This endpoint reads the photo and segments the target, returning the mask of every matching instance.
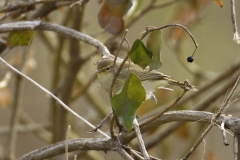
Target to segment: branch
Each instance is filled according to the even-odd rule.
[[[149,131],[152,128],[160,125],[166,123],[177,121],[199,122],[206,123],[210,123],[211,119],[214,114],[209,112],[197,111],[173,111],[171,112],[164,113],[161,117],[154,121],[142,127],[141,130],[142,133]],[[113,148],[119,147],[119,143],[113,139],[103,138],[82,138],[80,139],[76,139],[68,140],[68,150],[69,152],[77,150],[90,150],[107,151]],[[49,158],[53,156],[65,153],[65,140],[57,143],[49,145],[33,151],[27,154],[22,156],[19,160],[39,160]],[[225,123],[225,127],[229,129],[233,132],[238,133],[240,132],[240,119],[233,117],[228,117],[224,115],[221,115],[216,122],[219,126],[224,119]],[[121,144],[125,144],[129,143],[132,139],[136,137],[135,131],[128,133],[122,133],[119,137]]]
[[[20,2],[7,5],[0,8],[0,13],[5,12],[13,11],[19,9],[19,8],[23,8],[31,6],[36,4],[43,3],[52,2],[50,1],[46,1],[38,0],[34,0],[36,1],[32,1],[22,2],[22,1]]]
[[[211,124],[208,127],[204,132],[202,135],[190,150],[181,160],[187,160],[189,157],[195,150],[202,141],[207,134],[215,124],[215,123],[220,116],[224,113],[228,106],[228,104],[230,100],[230,99],[234,92],[236,88],[237,87],[240,80],[240,76],[239,76],[234,86],[228,96],[226,100],[219,110],[216,115],[215,114],[211,120]],[[224,122],[223,120],[222,122]]]
[[[233,30],[234,34],[233,41],[237,43],[238,44],[240,44],[240,38],[237,27],[236,16],[235,8],[235,4],[234,0],[230,0],[231,6],[231,15]]]
[[[148,119],[141,121],[141,125],[139,126],[143,126],[155,120],[161,116],[161,115],[169,110],[178,103],[178,100],[179,102],[188,90],[186,89],[184,89],[182,94],[178,97],[177,98],[173,103],[164,109],[159,113],[152,117]]]
[[[93,38],[92,37],[77,31],[63,26],[57,24],[53,24],[46,22],[42,22],[38,20],[34,21],[24,21],[14,22],[2,24],[0,26],[0,33],[16,31],[23,30],[42,30],[51,31],[62,34],[62,35],[76,39],[82,41],[95,47],[98,49],[102,56],[113,57],[108,50],[104,45],[104,44],[97,40]]]
[[[140,130],[139,125],[136,119],[136,117],[133,122],[133,126],[135,130],[139,144],[140,149],[143,156],[145,160],[150,160],[150,158],[148,154],[145,146],[144,143]]]
[[[238,141],[239,133],[235,133],[234,136],[234,150],[233,148],[234,156],[234,160],[238,160]]]
[[[10,124],[10,133],[8,135],[8,154],[8,158],[13,159],[15,159],[15,153],[16,149],[17,137],[18,133],[17,126],[19,122],[19,117],[21,110],[20,102],[21,98],[20,93],[22,86],[22,77],[16,74],[15,85],[14,95],[13,97],[14,99],[12,108],[12,112]]]
[[[8,63],[3,59],[0,56],[0,61],[3,63],[13,71],[20,75],[32,83],[37,87],[46,93],[54,99],[59,103],[60,103],[62,107],[63,107],[69,112],[82,121],[89,126],[93,128],[94,128],[96,127],[82,117],[75,112],[66,105],[58,98],[56,96],[46,89],[30,78],[21,72],[16,69]],[[109,136],[100,130],[97,131],[100,133],[104,136],[109,138]]]
[[[144,37],[150,33],[155,30],[159,30],[169,27],[179,27],[185,30],[191,38],[195,46],[195,48],[191,57],[193,57],[198,47],[198,45],[196,41],[190,31],[184,26],[180,24],[170,24],[160,27],[146,27],[146,31],[144,32],[143,33],[140,39],[142,40]]]
[[[225,71],[220,73],[213,79],[208,81],[203,85],[198,88],[199,89],[198,92],[195,92],[186,96],[182,98],[182,100],[178,102],[178,106],[180,106],[189,101],[193,100],[207,91],[208,91],[213,88],[216,88],[216,84],[217,86],[221,81],[225,81],[225,82],[220,88],[215,91],[209,96],[201,102],[195,105],[194,109],[197,110],[204,110],[207,106],[218,98],[228,90],[235,82],[240,73],[239,69],[240,67],[240,59],[238,59],[230,66],[224,70]],[[160,106],[144,115],[139,118],[142,120],[148,118],[155,115],[155,114],[159,112],[164,108],[172,103],[171,101],[170,103],[163,106]]]

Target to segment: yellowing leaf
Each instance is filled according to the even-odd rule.
[[[15,31],[10,33],[8,38],[7,45],[11,47],[16,46],[23,46],[28,45],[33,36],[33,33],[35,33],[31,30],[25,30],[23,31]]]
[[[160,68],[162,65],[162,63],[160,57],[161,41],[161,30],[156,30],[152,32],[151,33],[148,38],[146,43],[146,47],[151,53],[152,51],[152,60],[149,65],[150,69],[150,71],[156,69]]]
[[[218,6],[223,7],[223,5],[222,0],[213,0]]]
[[[122,91],[118,94],[112,97],[111,100],[111,104],[113,108],[114,114],[117,118],[120,123],[126,128],[128,132],[130,132],[132,128],[132,124],[135,117],[136,111],[137,109],[140,105],[145,99],[146,95],[145,89],[143,87],[139,78],[133,73],[131,73],[128,77],[124,84]]]
[[[152,60],[152,53],[149,51],[147,49],[141,40],[137,39],[136,39],[133,44],[129,52],[128,53],[129,58],[133,61],[132,62],[138,65],[143,69],[144,69],[149,65]]]

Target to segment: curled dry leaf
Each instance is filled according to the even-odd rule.
[[[223,7],[223,5],[222,0],[213,0],[218,6]]]
[[[124,26],[123,16],[131,6],[131,0],[122,0],[120,1],[114,0],[110,1],[105,1],[101,8],[101,9],[98,15],[98,20],[101,27],[105,29],[105,31],[106,31],[114,35],[116,35],[120,33],[123,30]]]

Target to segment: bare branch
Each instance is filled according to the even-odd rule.
[[[240,44],[240,36],[238,32],[236,18],[235,5],[235,1],[234,0],[230,0],[231,6],[231,17],[232,21],[233,31],[234,35],[233,40],[235,42],[238,44]]]
[[[190,150],[181,160],[187,160],[192,153],[194,152],[197,147],[202,141],[204,138],[214,125],[217,120],[221,115],[222,114],[223,114],[229,102],[231,97],[235,90],[238,85],[240,78],[240,76],[239,76],[234,86],[228,96],[226,100],[219,110],[216,115],[214,115],[211,121],[211,123],[207,128],[202,135],[195,144]]]
[[[238,160],[238,141],[239,133],[235,133],[234,136],[234,150],[233,148],[234,156],[234,160]]]
[[[138,140],[140,149],[143,156],[145,160],[150,160],[150,158],[145,147],[143,139],[140,131],[138,121],[137,123],[136,117],[133,122],[133,126],[135,130]]]
[[[161,112],[150,118],[142,121],[140,126],[143,126],[155,120],[161,116],[161,115],[169,110],[179,102],[188,90],[186,89],[184,89],[182,94],[178,97],[177,98],[173,103],[161,111]]]
[[[161,117],[154,121],[142,127],[141,130],[142,133],[149,131],[152,128],[158,126],[162,124],[171,122],[176,121],[186,121],[193,122],[210,123],[211,119],[214,114],[209,112],[197,111],[173,111],[164,113]],[[113,148],[119,147],[119,143],[113,139],[103,138],[82,138],[80,139],[73,139],[68,141],[68,151],[70,152],[76,150],[98,150],[107,151]],[[45,159],[57,155],[65,153],[65,141],[62,141],[55,144],[49,145],[36,150],[29,153],[21,157],[19,160],[36,160]],[[233,132],[238,133],[240,132],[240,119],[233,117],[228,117],[222,114],[215,123],[220,125],[223,120],[225,121],[225,127],[229,129]],[[135,131],[128,133],[122,133],[119,137],[121,144],[129,143],[132,139],[136,137]]]
[[[179,27],[185,30],[191,38],[195,46],[195,48],[193,52],[192,57],[193,57],[198,47],[198,45],[196,41],[190,31],[184,26],[180,24],[170,24],[160,27],[146,27],[146,31],[144,32],[143,33],[140,39],[142,40],[144,37],[150,33],[155,30],[159,30],[169,27]]]
[[[135,160],[122,148],[118,148],[117,150],[120,155],[126,160]]]
[[[47,22],[42,22],[38,20],[34,21],[26,21],[14,22],[2,24],[0,26],[0,33],[15,31],[22,30],[42,30],[51,31],[62,34],[62,35],[76,39],[82,41],[95,47],[98,49],[102,56],[110,57],[114,58],[113,57],[105,46],[104,44],[103,44],[99,41],[87,35],[72,29],[56,24],[52,24]]]
[[[225,146],[228,146],[229,144],[227,141],[226,132],[225,127],[224,129],[225,123],[226,122],[222,122],[221,124],[221,128],[223,136],[223,142]]]
[[[20,75],[32,83],[37,87],[46,93],[58,102],[62,106],[68,111],[71,113],[76,117],[85,123],[92,128],[94,128],[96,127],[82,117],[75,112],[66,105],[58,98],[56,96],[46,89],[30,78],[21,72],[16,69],[8,63],[3,59],[0,56],[0,61],[3,63],[13,71]],[[104,136],[110,138],[109,136],[100,130],[97,131],[102,134]]]
[[[186,96],[182,98],[182,100],[178,102],[178,104],[179,106],[194,99],[213,88],[216,88],[216,85],[225,80],[225,82],[220,88],[215,91],[210,95],[203,101],[199,103],[194,106],[194,110],[204,110],[210,105],[207,105],[213,102],[223,94],[226,93],[226,90],[235,83],[236,79],[239,75],[240,73],[239,69],[240,65],[240,59],[238,59],[230,66],[223,71],[225,72],[222,72],[214,78],[213,79],[208,81],[204,84],[198,88],[200,90],[197,92],[195,92]],[[163,106],[160,106],[144,115],[139,118],[142,119],[142,120],[152,116],[161,111],[163,107],[170,105],[170,103]]]

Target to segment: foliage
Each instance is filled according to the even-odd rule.
[[[141,133],[145,133],[144,142],[146,149],[153,156],[163,159],[180,159],[180,156],[192,151],[193,143],[204,140],[204,152],[200,146],[198,152],[191,153],[191,158],[211,160],[218,159],[236,159],[236,153],[232,154],[233,147],[227,147],[212,142],[223,137],[218,132],[224,133],[226,126],[236,137],[239,132],[238,106],[238,93],[233,94],[232,99],[226,93],[234,84],[240,73],[240,63],[237,57],[239,51],[236,44],[232,44],[229,24],[235,21],[230,19],[230,11],[219,8],[224,6],[221,0],[187,0],[183,1],[171,0],[165,2],[153,0],[149,1],[139,0],[116,0],[94,1],[83,0],[45,1],[38,1],[24,0],[14,1],[2,0],[0,4],[0,44],[1,62],[0,83],[0,159],[30,159],[29,157],[45,159],[58,155],[62,159],[66,159],[62,155],[69,145],[69,150],[81,155],[77,159],[123,159],[116,157],[120,154],[124,158],[123,151],[127,151],[127,156],[140,146],[130,142],[136,137],[135,131],[132,127],[134,118],[138,117]],[[95,65],[101,58],[98,52],[103,56],[109,51],[114,55],[119,52],[120,57],[130,56],[123,68],[128,76],[120,92],[111,98],[98,84],[93,77],[98,71]],[[153,73],[153,75],[170,75],[176,81],[170,81],[165,85],[175,85],[174,91],[156,90],[154,98],[158,99],[157,105],[145,99],[148,87],[143,86],[143,82],[150,87],[155,84],[153,80],[146,84],[146,73]],[[59,101],[54,100],[38,89],[23,78],[15,73],[19,71],[46,88],[54,94]],[[182,100],[179,95],[187,82],[181,83],[185,79],[197,86],[199,92],[187,92]],[[85,135],[89,129],[79,121],[82,117],[87,122],[99,126],[92,131],[99,131],[102,135]],[[195,57],[191,56],[193,39],[186,34],[187,29],[200,45]],[[104,117],[113,110],[116,119],[129,131],[125,133],[114,119],[108,122]],[[146,123],[150,119],[164,110],[173,104],[172,112],[167,112],[150,123]],[[138,76],[129,69],[133,63],[139,66],[142,72]],[[72,126],[71,134],[67,135],[69,141],[65,141],[68,124]],[[4,65],[3,59],[17,70],[14,72]],[[236,42],[240,42],[236,26],[233,34]],[[111,70],[111,64],[104,69],[115,76],[116,70]],[[216,124],[223,128],[207,133]],[[207,123],[210,129],[206,132],[200,122]],[[98,152],[91,152],[87,150],[97,150],[106,152],[104,156]],[[220,152],[216,152],[212,149],[225,150],[224,156]],[[75,118],[68,112],[78,114],[79,120]],[[63,108],[62,103],[70,107],[68,111]],[[227,104],[219,110],[220,105],[223,101]],[[129,29],[128,33],[123,37],[124,29]],[[112,79],[106,78],[108,84],[112,84]],[[37,148],[42,148],[28,154],[26,153]],[[72,152],[68,154],[69,159],[73,159]],[[111,153],[107,152],[116,149],[118,153]],[[106,133],[113,132],[112,139]],[[173,141],[178,141],[180,144],[172,145]],[[185,27],[174,26],[175,22]],[[100,121],[105,120],[103,129]],[[224,112],[233,116],[223,116]],[[113,138],[115,133],[119,133],[117,138]],[[31,26],[34,22],[40,22],[35,25]],[[177,104],[171,102],[180,100]],[[190,121],[199,123],[184,123]],[[161,27],[168,24],[173,26]],[[228,143],[232,146],[235,141]],[[70,108],[77,112],[70,112]],[[179,136],[172,136],[175,132]],[[21,143],[28,141],[28,145]],[[38,67],[34,67],[38,61]],[[168,81],[171,77],[165,77]],[[169,123],[177,120],[177,123]],[[209,148],[210,142],[213,147]],[[146,36],[146,40],[141,38]]]
[[[136,110],[145,99],[146,98],[146,94],[144,89],[139,78],[133,73],[131,73],[126,80],[121,92],[121,93],[118,94],[111,98],[111,104],[113,108],[114,112],[114,113],[117,117],[120,123],[123,124],[129,133],[132,129],[132,124],[134,119],[136,115]]]

